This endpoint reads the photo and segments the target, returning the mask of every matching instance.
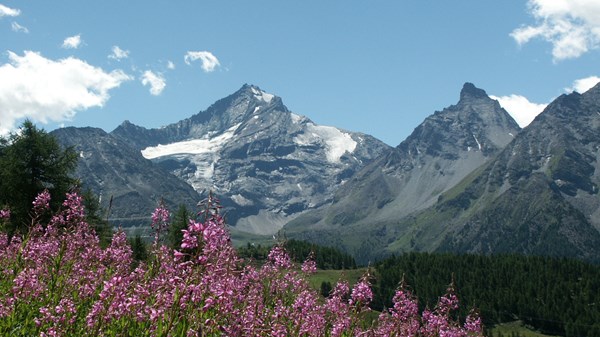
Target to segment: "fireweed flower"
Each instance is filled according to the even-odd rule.
[[[153,212],[151,217],[152,219],[151,227],[155,232],[155,241],[158,242],[160,238],[160,236],[168,227],[169,220],[170,214],[162,202],[161,202],[160,206]]]
[[[457,309],[459,303],[452,286],[433,311],[427,310],[419,314],[416,300],[404,287],[398,290],[393,299],[394,307],[381,314],[378,323],[371,328],[359,328],[373,298],[367,274],[352,289],[345,280],[336,284],[329,297],[323,298],[308,283],[306,276],[316,270],[314,259],[309,258],[298,271],[284,248],[277,244],[269,254],[267,263],[259,267],[243,263],[233,247],[224,221],[214,204],[203,222],[190,221],[178,251],[155,242],[150,259],[132,270],[132,252],[124,232],[116,231],[109,247],[100,248],[98,236],[85,220],[85,213],[79,195],[69,193],[61,209],[48,223],[42,223],[42,217],[36,218],[24,240],[18,234],[10,239],[0,232],[0,331],[0,335],[79,336],[120,335],[128,331],[147,336],[187,335],[272,336],[481,336],[481,321],[476,312],[472,312],[461,325],[451,312]],[[153,223],[159,232],[168,226],[169,213],[163,207],[153,213]],[[44,205],[43,198],[39,198],[38,203]]]
[[[310,275],[316,273],[317,269],[317,265],[315,261],[314,255],[315,254],[311,252],[311,253],[307,259],[306,259],[302,265],[301,270],[305,273]]]
[[[50,209],[50,207],[49,203],[51,199],[50,194],[47,189],[42,192],[38,194],[33,202],[33,208],[34,214],[39,215],[40,215],[45,211]]]
[[[292,265],[291,260],[289,256],[285,250],[281,245],[277,245],[273,247],[268,255],[268,260],[272,263],[278,268],[289,269]]]
[[[1,210],[0,211],[0,219],[9,219],[11,214],[10,210],[8,209],[3,209]]]
[[[366,306],[372,301],[373,297],[373,293],[370,287],[369,281],[367,276],[363,276],[360,281],[356,284],[352,290],[350,302],[351,305],[360,304]]]

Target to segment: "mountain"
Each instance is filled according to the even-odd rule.
[[[304,214],[286,225],[285,230],[287,235],[321,243],[334,242],[365,263],[391,251],[434,248],[438,242],[427,240],[415,242],[412,224],[399,226],[399,221],[416,212],[435,205],[442,194],[454,187],[470,174],[495,157],[519,133],[519,127],[509,114],[503,109],[482,90],[467,82],[462,88],[458,103],[435,113],[424,120],[405,141],[367,165],[338,190],[331,204],[315,211]]]
[[[583,94],[575,93],[558,97],[527,127],[518,133],[510,132],[515,139],[502,146],[504,140],[483,135],[502,135],[510,124],[498,123],[506,118],[500,109],[484,109],[495,105],[480,92],[465,84],[459,103],[430,117],[393,151],[379,158],[362,170],[340,190],[329,207],[299,217],[285,227],[287,235],[319,242],[330,241],[354,254],[358,262],[364,263],[395,253],[406,251],[434,251],[487,254],[514,253],[578,258],[593,262],[600,262],[600,199],[598,195],[600,180],[600,84]],[[466,164],[474,146],[466,142],[475,125],[483,134],[472,133],[483,158],[481,166]],[[446,177],[453,167],[466,168],[451,179]],[[480,120],[467,113],[469,105],[482,116]]]
[[[375,158],[389,150],[389,146],[369,135],[341,130],[334,127],[317,125],[308,118],[289,111],[280,98],[251,85],[244,85],[241,89],[189,118],[158,129],[146,129],[126,121],[111,132],[110,136],[127,144],[157,165],[186,182],[202,195],[212,191],[220,197],[229,224],[241,231],[257,234],[272,234],[277,232],[285,223],[308,210],[319,207],[332,201],[334,192],[361,168]]]
[[[88,127],[82,128],[69,127],[55,130],[50,133],[64,146],[72,147],[79,155],[78,165],[75,174],[82,181],[84,188],[89,188],[101,198],[101,205],[108,210],[112,198],[109,217],[116,225],[127,227],[134,225],[147,225],[151,224],[150,215],[162,200],[173,212],[179,205],[183,204],[194,209],[200,197],[195,190],[178,178],[144,158],[139,151],[132,148],[126,143],[112,136],[101,129]]]
[[[445,251],[459,251],[481,253],[504,252],[575,257],[600,263],[600,198],[598,194],[600,179],[600,84],[582,94],[574,93],[558,97],[510,144],[467,185],[460,186],[443,197],[440,203],[430,210],[430,214],[454,214],[454,219],[448,223],[455,229],[445,236],[439,248]]]

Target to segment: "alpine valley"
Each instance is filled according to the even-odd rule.
[[[505,110],[483,90],[466,82],[457,103],[427,117],[408,138],[393,148],[368,135],[315,124],[308,118],[287,110],[280,98],[249,84],[192,117],[158,129],[147,129],[125,121],[111,133],[91,128],[66,128],[53,131],[62,144],[74,147],[81,154],[77,173],[84,184],[101,196],[105,209],[112,198],[111,217],[130,220],[114,221],[115,225],[147,225],[150,220],[139,218],[149,214],[162,198],[172,210],[182,203],[192,208],[211,191],[219,197],[232,230],[254,236],[271,236],[276,233],[343,249],[364,264],[404,251],[444,251],[482,253],[516,253],[573,257],[596,262],[600,261],[600,199],[597,192],[600,181],[600,84],[583,94],[575,93],[559,96],[530,124],[522,130]]]

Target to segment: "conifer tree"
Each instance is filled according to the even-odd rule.
[[[77,155],[72,148],[63,149],[55,138],[42,129],[38,129],[31,121],[26,120],[17,132],[12,133],[0,142],[0,207],[9,207],[11,212],[11,226],[7,229],[10,234],[16,231],[25,232],[30,221],[30,213],[33,201],[38,194],[47,189],[52,197],[50,205],[52,209],[57,210],[64,198],[66,193],[76,185],[77,181],[71,177],[77,163]]]

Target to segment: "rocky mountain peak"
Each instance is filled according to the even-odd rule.
[[[460,101],[472,99],[489,98],[485,90],[478,88],[473,84],[469,82],[466,82],[463,86],[463,87],[460,93]]]
[[[267,92],[263,90],[259,87],[255,85],[249,84],[244,84],[240,89],[230,96],[235,101],[239,101],[240,99],[243,101],[247,100],[257,105],[262,106],[271,106],[275,108],[280,111],[288,112],[289,110],[283,104],[281,98],[273,94]]]
[[[459,102],[455,105],[450,106],[427,117],[399,147],[397,148],[409,156],[400,156],[400,158],[412,158],[416,153],[455,158],[461,153],[475,151],[482,152],[485,156],[490,155],[510,142],[520,129],[511,116],[494,100],[487,96],[486,92],[467,82],[461,90]]]
[[[114,136],[136,147],[147,159],[185,181],[201,194],[211,190],[219,195],[228,214],[229,223],[246,232],[266,234],[276,232],[290,219],[307,210],[327,203],[333,196],[334,191],[356,171],[390,147],[372,137],[327,126],[320,126],[306,118],[289,111],[278,96],[269,93],[254,85],[244,84],[240,89],[193,116],[159,129],[137,129],[131,125],[123,125],[113,132]]]

